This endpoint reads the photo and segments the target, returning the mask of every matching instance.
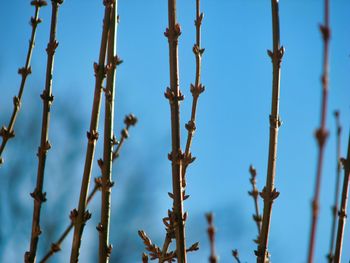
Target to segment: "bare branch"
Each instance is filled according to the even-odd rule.
[[[35,12],[34,17],[31,17],[30,24],[32,28],[31,37],[29,41],[29,45],[26,58],[25,67],[18,69],[18,72],[21,76],[21,81],[18,93],[18,95],[13,98],[14,109],[13,110],[10,121],[7,127],[3,126],[0,131],[0,135],[2,138],[2,142],[0,148],[0,166],[3,162],[2,154],[8,141],[15,136],[14,130],[14,126],[19,112],[20,111],[22,98],[27,78],[32,72],[31,65],[31,60],[35,43],[36,32],[37,26],[43,21],[39,17],[40,8],[47,5],[47,2],[43,0],[35,0],[31,1],[31,5],[35,7]]]
[[[342,195],[341,204],[339,212],[337,238],[336,242],[336,246],[334,258],[334,262],[336,263],[340,263],[341,261],[341,257],[343,241],[345,226],[347,214],[346,215],[348,201],[348,197],[350,178],[350,132],[349,134],[349,138],[347,154],[347,159],[342,159],[342,161],[344,169],[344,177]]]
[[[270,121],[269,153],[268,158],[268,167],[267,171],[266,184],[261,194],[264,201],[263,219],[259,239],[258,251],[257,249],[256,254],[258,263],[264,263],[268,262],[269,255],[268,250],[268,242],[271,219],[272,207],[273,202],[279,195],[274,185],[276,173],[277,147],[278,139],[278,131],[281,124],[279,113],[280,78],[280,74],[282,58],[284,54],[284,48],[280,46],[279,6],[279,0],[271,0],[272,14],[273,44],[273,51],[268,50],[268,55],[271,57],[273,66],[272,100],[271,108]]]
[[[329,41],[330,37],[329,16],[329,0],[325,0],[325,8],[324,25],[321,25],[320,28],[322,35],[324,43],[323,71],[322,78],[322,95],[321,116],[320,127],[316,131],[315,135],[318,145],[318,153],[317,166],[315,187],[313,200],[312,201],[312,221],[311,225],[309,245],[308,254],[308,263],[312,263],[314,254],[315,246],[316,232],[319,210],[319,200],[321,185],[322,171],[324,155],[324,150],[326,141],[328,136],[328,132],[326,128],[326,124],[327,106],[328,97],[329,59]]]
[[[41,232],[40,223],[41,207],[42,203],[46,201],[46,194],[43,190],[46,158],[47,153],[51,146],[49,142],[49,137],[50,111],[53,100],[52,89],[52,85],[54,58],[55,51],[58,45],[56,38],[56,31],[59,5],[63,3],[63,0],[52,0],[52,10],[50,32],[49,42],[46,50],[47,52],[47,64],[46,73],[45,88],[41,96],[43,103],[42,128],[40,144],[37,155],[39,160],[38,163],[37,178],[36,187],[31,194],[34,200],[34,208],[32,222],[32,226],[30,246],[30,250],[24,253],[25,263],[32,263],[36,261],[36,255],[39,238]],[[40,2],[34,2],[39,5],[40,5]]]

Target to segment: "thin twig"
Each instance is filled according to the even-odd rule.
[[[321,184],[322,170],[324,155],[324,147],[328,136],[328,132],[326,128],[327,102],[328,98],[328,94],[329,64],[329,41],[330,37],[329,16],[329,0],[325,0],[324,19],[324,25],[321,25],[320,28],[322,34],[324,45],[323,70],[322,79],[322,96],[321,117],[320,126],[317,130],[315,134],[316,139],[318,144],[318,156],[317,163],[316,180],[314,192],[314,196],[312,202],[312,220],[311,225],[309,245],[308,256],[308,263],[312,263],[314,254],[315,247],[316,233],[317,224],[319,209],[319,199]]]
[[[87,196],[91,175],[96,143],[98,136],[98,127],[100,110],[102,91],[102,84],[108,69],[105,65],[106,52],[109,28],[110,26],[110,17],[113,1],[114,0],[104,0],[105,9],[104,13],[103,28],[101,39],[100,51],[98,64],[94,63],[95,77],[95,87],[89,132],[87,133],[88,141],[83,176],[81,186],[78,209],[74,209],[71,213],[74,225],[74,231],[71,254],[70,261],[72,263],[78,262],[81,240],[85,224],[88,219],[90,219],[91,215],[86,209],[87,201]]]
[[[344,169],[344,177],[342,194],[341,205],[339,212],[338,227],[336,245],[335,253],[334,258],[334,263],[340,263],[341,261],[341,257],[343,241],[345,226],[347,214],[346,213],[347,209],[348,197],[350,178],[350,134],[349,132],[349,137],[347,153],[347,159],[342,159],[342,161]]]
[[[147,254],[143,253],[142,256],[142,262],[144,263],[148,263],[148,258]]]
[[[237,262],[237,263],[241,263],[239,256],[238,250],[236,249],[234,250],[232,250],[232,254],[234,258]]]
[[[2,142],[0,148],[0,166],[3,162],[2,154],[8,141],[15,136],[14,130],[14,126],[19,112],[21,107],[21,103],[27,77],[32,73],[31,65],[31,60],[35,43],[36,32],[37,26],[43,21],[39,17],[40,8],[47,5],[47,2],[43,0],[35,0],[31,1],[31,5],[35,7],[35,12],[34,17],[31,17],[30,24],[32,28],[31,37],[29,41],[29,45],[26,58],[25,67],[18,69],[18,72],[21,76],[21,81],[18,93],[18,95],[13,98],[13,102],[14,106],[10,121],[7,127],[3,126],[0,131],[0,135],[2,138]]]
[[[113,164],[119,156],[123,145],[125,141],[128,137],[128,133],[130,126],[134,126],[137,122],[137,118],[132,114],[130,114],[125,117],[124,121],[125,127],[126,128],[122,129],[120,141],[118,143],[115,139],[115,143],[117,143],[117,147],[114,151],[113,154],[114,158],[113,159]],[[46,254],[40,262],[41,263],[45,263],[52,256],[57,252],[58,252],[62,249],[60,249],[62,243],[73,228],[73,223],[72,220],[69,226],[67,226],[67,227],[56,242],[52,244],[50,251]],[[89,204],[94,197],[97,191],[101,189],[102,181],[101,177],[97,177],[96,179],[95,177],[95,185],[93,189],[87,198],[87,205]]]
[[[63,0],[52,0],[52,9],[50,33],[49,42],[46,50],[47,52],[47,62],[46,75],[45,88],[41,96],[43,103],[42,129],[41,134],[41,141],[37,155],[39,160],[38,165],[36,188],[31,195],[34,200],[34,209],[33,214],[30,246],[30,250],[25,253],[25,263],[31,263],[36,261],[37,246],[41,232],[40,223],[41,204],[46,201],[46,194],[43,190],[44,179],[44,175],[47,151],[51,148],[48,138],[49,133],[50,111],[51,105],[53,101],[52,88],[52,81],[54,60],[54,56],[58,43],[56,40],[56,32],[58,13],[59,6],[63,3]]]
[[[205,88],[201,83],[201,64],[202,56],[205,50],[201,46],[201,26],[204,14],[200,12],[200,0],[196,0],[196,18],[195,22],[196,30],[196,42],[193,47],[193,51],[195,55],[196,61],[196,66],[195,85],[191,84],[190,90],[191,90],[193,100],[192,101],[191,119],[185,126],[188,132],[187,135],[187,140],[184,155],[184,160],[182,168],[182,184],[185,189],[186,186],[186,172],[188,165],[194,161],[196,157],[192,157],[190,150],[193,138],[194,133],[196,129],[196,117],[197,105],[198,99],[201,93],[204,92]]]
[[[215,263],[217,262],[217,258],[215,250],[215,228],[213,222],[213,215],[212,213],[208,213],[207,215],[206,213],[206,217],[208,224],[209,225],[207,230],[210,243],[210,253],[209,262],[211,263]]]
[[[271,0],[272,14],[273,44],[273,51],[268,50],[268,55],[271,57],[273,65],[272,101],[270,119],[269,155],[268,156],[268,165],[266,181],[266,185],[261,194],[264,201],[263,219],[259,241],[258,249],[256,253],[258,263],[266,263],[269,257],[268,248],[268,242],[273,200],[274,201],[280,193],[276,191],[274,184],[276,173],[277,147],[278,139],[278,131],[281,124],[279,113],[280,78],[280,70],[282,59],[284,52],[284,48],[280,46],[280,37],[279,14],[278,0]]]
[[[335,191],[334,204],[332,207],[332,219],[331,238],[329,254],[327,255],[328,263],[332,263],[334,258],[333,250],[334,252],[335,238],[336,230],[337,216],[339,200],[340,184],[341,162],[340,164],[341,144],[341,134],[342,128],[340,124],[339,117],[339,111],[335,111],[334,114],[336,121],[336,131],[337,129],[336,136],[337,136],[336,141],[336,164],[337,162],[336,169],[336,182]]]
[[[168,0],[168,20],[169,24],[164,35],[168,38],[169,48],[170,82],[170,88],[167,88],[165,95],[169,100],[171,113],[171,127],[172,147],[172,151],[169,155],[169,158],[172,162],[172,175],[173,197],[173,210],[176,227],[175,231],[177,260],[181,263],[187,263],[186,249],[185,226],[183,208],[182,170],[184,156],[181,150],[180,139],[180,101],[183,100],[183,96],[180,91],[179,86],[178,52],[178,38],[181,33],[180,25],[177,23],[176,12],[176,0]]]
[[[98,226],[99,236],[99,263],[105,263],[109,262],[112,249],[112,246],[109,242],[109,236],[111,208],[111,189],[114,184],[112,178],[113,148],[115,144],[115,136],[113,135],[114,115],[115,82],[115,74],[116,68],[121,62],[116,55],[116,39],[117,21],[116,16],[118,2],[115,0],[112,8],[108,42],[108,49],[107,62],[110,67],[107,73],[107,83],[105,91],[105,115],[103,161],[101,166],[102,174],[101,205],[101,220]]]
[[[62,243],[73,228],[73,222],[71,222],[66,228],[59,238],[55,243],[52,243],[50,250],[39,262],[41,263],[45,263],[53,255],[61,250],[61,245]],[[95,185],[93,189],[89,195],[87,199],[87,204],[91,203],[90,202],[94,197],[97,192],[97,191],[101,189],[101,177],[97,177],[99,178],[95,178]]]
[[[256,186],[256,179],[257,173],[255,168],[251,165],[250,164],[249,171],[251,175],[250,182],[252,186],[252,191],[249,191],[248,194],[253,198],[255,209],[255,214],[253,214],[253,219],[255,222],[257,226],[258,232],[258,238],[254,241],[258,243],[261,230],[261,224],[262,218],[260,214],[259,207],[258,199],[259,197],[259,192]]]

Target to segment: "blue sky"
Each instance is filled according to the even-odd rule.
[[[239,248],[243,261],[253,262],[255,246],[252,241],[256,235],[256,227],[251,219],[253,204],[246,192],[250,190],[248,168],[252,162],[257,169],[259,189],[263,187],[266,176],[271,88],[272,66],[266,50],[272,48],[270,1],[202,0],[202,9],[205,14],[202,29],[202,44],[206,49],[203,59],[202,81],[206,89],[199,102],[197,126],[192,151],[198,160],[188,169],[188,192],[192,197],[184,204],[189,215],[188,224],[188,243],[200,240],[202,249],[189,257],[190,262],[205,262],[209,254],[204,214],[212,210],[216,216],[218,253],[222,262],[230,262],[230,248]],[[310,222],[310,204],[314,187],[317,149],[313,134],[320,119],[322,44],[318,26],[323,20],[323,1],[280,0],[281,42],[286,49],[282,64],[281,81],[280,114],[283,122],[279,136],[276,187],[282,193],[274,204],[269,248],[274,262],[302,263],[306,261]],[[170,164],[166,158],[170,148],[170,124],[169,105],[163,94],[169,82],[167,42],[163,34],[167,24],[167,1],[146,0],[119,1],[118,55],[125,61],[117,71],[116,116],[116,133],[121,128],[123,115],[133,111],[139,118],[139,124],[133,131],[115,173],[118,183],[112,195],[116,210],[122,202],[128,202],[128,193],[122,188],[128,184],[128,173],[135,173],[137,167],[142,167],[144,192],[155,196],[151,206],[155,209],[153,224],[142,223],[148,212],[141,213],[134,223],[162,241],[161,219],[171,204],[166,193],[171,190]],[[101,1],[66,0],[60,9],[57,38],[60,43],[56,54],[53,87],[55,102],[52,109],[52,128],[50,132],[53,148],[48,157],[47,174],[52,174],[52,182],[46,179],[47,189],[54,188],[54,182],[61,182],[62,191],[70,193],[68,208],[76,207],[83,166],[82,162],[85,149],[85,133],[88,128],[94,87],[93,62],[97,60],[102,26],[103,7]],[[336,109],[340,110],[343,127],[342,154],[346,153],[350,119],[349,30],[349,1],[335,0],[331,2],[330,84],[327,123],[330,135],[327,145],[322,184],[320,218],[317,235],[316,262],[325,262],[325,255],[328,251],[331,213],[335,178],[335,124],[332,112]],[[27,22],[34,11],[27,2],[16,0],[0,2],[0,30],[2,37],[0,44],[0,83],[2,94],[0,98],[1,123],[7,122],[12,109],[12,97],[17,91],[19,78],[15,71],[24,64],[30,30]],[[190,115],[191,97],[189,86],[194,81],[195,63],[192,48],[195,39],[194,16],[195,1],[178,0],[178,19],[183,29],[179,44],[180,86],[186,98],[181,107],[182,135],[185,144],[185,125]],[[50,6],[41,10],[43,22],[39,27],[32,63],[33,74],[29,78],[17,124],[41,112],[41,102],[37,98],[43,89],[50,16]],[[65,185],[62,177],[68,173],[52,172],[63,166],[59,162],[72,141],[59,119],[60,107],[66,106],[80,123],[74,131],[79,135],[76,142],[79,148],[73,157],[78,161],[71,176],[75,186]],[[9,142],[5,164],[11,165],[11,160],[23,141],[33,140],[35,145],[39,143],[38,135],[16,137],[17,144]],[[36,170],[35,147],[27,153],[34,155],[28,164],[28,176],[32,176],[23,187],[24,193],[32,190]],[[13,257],[19,262],[23,258],[11,252],[10,241],[2,240],[1,246],[6,248],[6,259]],[[29,243],[29,227],[27,232],[20,250],[24,252]],[[143,249],[139,240],[135,257],[129,261],[135,263]],[[22,198],[27,204],[30,216],[32,202],[26,193]],[[345,248],[350,246],[350,230],[346,227]],[[126,226],[115,224],[112,229],[116,234]],[[82,252],[97,248],[91,242],[84,247]],[[350,259],[350,251],[344,249],[344,262]],[[12,177],[4,166],[2,176]],[[92,230],[88,236],[94,239],[97,234]],[[69,251],[70,237],[65,248]],[[102,152],[99,145],[96,157]]]

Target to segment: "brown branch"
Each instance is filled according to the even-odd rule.
[[[128,131],[130,127],[135,125],[137,121],[136,117],[132,114],[130,114],[126,116],[124,120],[125,126],[121,133],[121,137],[120,142],[117,142],[117,140],[114,140],[114,143],[117,144],[117,148],[113,153],[114,159],[113,157],[113,162],[115,162],[117,158],[118,158],[123,145],[125,141],[128,137]],[[67,225],[67,227],[56,242],[52,244],[50,251],[46,254],[40,262],[41,263],[45,263],[52,256],[56,253],[60,251],[60,247],[62,243],[73,228],[74,225],[72,221],[68,227]],[[97,191],[101,189],[102,183],[102,179],[101,177],[97,177],[96,179],[95,177],[95,185],[93,189],[87,198],[87,205],[89,204],[94,197]]]
[[[38,165],[36,188],[31,195],[34,200],[34,209],[33,214],[30,246],[30,250],[25,253],[25,263],[31,263],[36,261],[37,246],[41,232],[40,225],[41,204],[46,201],[46,194],[43,190],[44,179],[44,175],[47,151],[51,148],[48,138],[49,133],[50,111],[51,105],[53,101],[52,88],[52,81],[54,60],[54,56],[58,43],[56,40],[56,32],[58,13],[59,6],[63,3],[63,0],[52,0],[52,9],[50,33],[49,42],[46,50],[47,52],[47,62],[46,75],[45,88],[41,96],[43,103],[42,129],[41,134],[41,141],[37,155],[39,160]]]
[[[252,191],[249,191],[248,194],[253,198],[255,209],[255,214],[253,214],[253,219],[255,222],[257,226],[258,232],[258,238],[254,241],[258,243],[259,241],[259,237],[261,230],[261,224],[262,218],[260,214],[259,207],[258,199],[259,197],[259,192],[256,186],[256,179],[257,173],[255,168],[251,165],[250,164],[249,171],[251,175],[250,182],[252,186]]]
[[[71,213],[73,215],[74,231],[71,254],[70,261],[71,263],[75,263],[78,261],[82,235],[86,222],[92,215],[86,210],[87,200],[87,196],[91,175],[96,143],[98,136],[98,127],[100,110],[102,91],[102,84],[108,69],[105,65],[106,52],[109,28],[110,26],[110,17],[113,0],[104,0],[105,9],[104,13],[103,28],[101,39],[100,51],[98,64],[94,63],[95,77],[95,88],[89,132],[87,134],[88,139],[85,162],[83,176],[81,186],[78,209],[74,209]]]
[[[268,262],[269,253],[268,252],[268,242],[273,200],[277,198],[279,194],[276,190],[274,184],[276,173],[277,147],[278,139],[278,131],[281,124],[279,113],[280,78],[280,68],[284,52],[284,48],[280,46],[280,36],[278,0],[271,0],[272,14],[273,44],[273,51],[268,50],[268,55],[271,57],[273,66],[272,100],[270,119],[269,155],[268,156],[268,167],[267,171],[266,184],[261,194],[264,201],[263,219],[259,241],[258,250],[254,253],[256,253],[258,263],[263,263]]]
[[[27,78],[32,72],[31,65],[30,67],[32,55],[35,44],[36,31],[37,27],[42,21],[39,17],[39,12],[41,7],[47,5],[47,2],[43,0],[35,0],[31,1],[31,5],[35,6],[35,10],[34,17],[31,17],[30,24],[32,28],[31,37],[29,41],[29,45],[26,58],[25,67],[18,69],[18,72],[21,76],[21,81],[18,93],[18,95],[13,98],[13,102],[14,106],[10,121],[7,127],[3,126],[0,131],[0,135],[2,138],[2,142],[0,148],[0,166],[3,162],[2,154],[8,141],[15,136],[14,130],[14,126],[19,112],[21,107],[21,103],[24,90]]]
[[[217,258],[215,250],[215,228],[213,224],[213,214],[211,213],[209,213],[205,215],[209,226],[207,231],[208,233],[210,244],[210,253],[209,262],[211,263],[215,263],[218,261]]]
[[[312,202],[312,220],[311,225],[309,245],[308,256],[308,263],[312,263],[315,248],[316,232],[318,218],[319,208],[319,199],[321,184],[322,170],[324,155],[324,147],[328,136],[328,132],[326,128],[327,102],[328,98],[329,58],[329,41],[330,37],[329,16],[329,0],[325,0],[325,6],[324,25],[321,25],[320,28],[322,34],[324,45],[323,70],[322,79],[322,96],[321,117],[320,126],[317,130],[315,134],[316,139],[318,144],[318,153],[317,166],[315,187],[314,192],[314,196]]]
[[[98,227],[99,235],[99,263],[105,263],[109,262],[110,255],[112,250],[112,246],[109,242],[110,219],[111,213],[111,189],[114,184],[112,180],[113,149],[115,138],[113,134],[114,116],[115,81],[116,75],[115,77],[116,66],[120,64],[121,60],[116,55],[116,35],[117,19],[116,21],[117,6],[118,2],[115,0],[111,13],[111,18],[108,41],[108,50],[107,61],[110,68],[107,74],[107,84],[105,92],[105,115],[103,161],[101,168],[102,172],[101,207],[101,220]]]
[[[146,249],[150,254],[151,260],[153,260],[159,258],[160,258],[162,253],[160,248],[157,245],[153,244],[151,240],[144,231],[140,230],[139,229],[138,233],[140,237],[143,241]]]
[[[200,12],[200,0],[196,0],[196,18],[195,22],[196,30],[196,42],[193,47],[193,51],[195,55],[196,61],[196,66],[195,85],[191,84],[190,90],[191,90],[193,101],[192,99],[192,104],[191,117],[189,122],[185,126],[187,130],[187,140],[184,155],[184,162],[182,168],[182,184],[185,189],[186,185],[186,172],[188,165],[194,161],[196,157],[192,157],[190,150],[193,138],[194,133],[196,129],[196,115],[198,99],[201,93],[204,92],[205,88],[201,83],[201,64],[202,56],[205,50],[201,46],[201,26],[204,14]]]
[[[181,33],[180,25],[177,23],[176,12],[176,0],[168,0],[168,20],[169,24],[164,35],[168,38],[169,48],[170,82],[170,88],[167,88],[165,95],[169,100],[170,105],[171,117],[172,152],[169,154],[169,158],[172,162],[172,175],[173,197],[173,210],[176,227],[175,231],[176,243],[176,250],[178,262],[183,263],[187,263],[186,249],[185,226],[184,220],[183,205],[182,173],[182,168],[184,157],[181,150],[180,141],[180,101],[183,100],[183,96],[180,91],[179,86],[178,52],[178,38]]]
[[[50,250],[39,262],[41,263],[45,263],[50,257],[61,250],[61,245],[62,243],[73,228],[73,222],[71,222],[66,228],[59,238],[55,243],[52,243]],[[95,178],[95,185],[93,189],[89,195],[87,199],[87,203],[88,205],[97,192],[97,191],[101,189],[101,183],[102,185],[101,178],[102,177],[97,177],[99,178]]]
[[[341,257],[344,233],[347,214],[346,213],[347,209],[348,197],[350,178],[350,132],[349,134],[349,138],[347,154],[347,159],[342,159],[342,161],[344,169],[344,177],[342,194],[341,205],[339,212],[338,227],[336,245],[335,253],[334,258],[334,262],[337,263],[341,262]]]
[[[336,127],[337,133],[336,131],[337,136],[336,141],[337,141],[336,146],[336,164],[337,162],[336,169],[336,182],[335,191],[334,204],[332,207],[332,219],[331,238],[329,254],[327,256],[328,262],[331,263],[333,262],[334,257],[333,253],[334,249],[335,241],[336,228],[337,216],[339,200],[340,182],[341,165],[340,161],[341,147],[341,132],[342,128],[340,124],[339,117],[339,111],[335,111],[334,114],[336,121]]]

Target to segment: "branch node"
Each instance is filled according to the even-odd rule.
[[[272,127],[276,129],[277,129],[282,125],[282,121],[281,121],[279,116],[275,116],[269,115],[270,125],[270,127]]]
[[[46,192],[43,192],[41,191],[37,188],[36,187],[32,193],[30,193],[30,195],[36,202],[41,203],[46,202],[47,198],[46,200]]]
[[[200,94],[204,92],[205,90],[205,86],[204,86],[201,84],[200,84],[197,86],[196,86],[192,84],[191,83],[190,90],[191,92],[193,97],[196,98],[198,98]]]
[[[47,54],[52,56],[55,52],[55,51],[59,44],[56,40],[53,41],[48,43],[47,48],[46,47]]]
[[[98,140],[99,135],[97,131],[93,130],[90,131],[92,132],[87,132],[87,136],[89,143],[93,143]]]
[[[319,26],[322,36],[324,42],[327,42],[330,38],[331,32],[330,34],[330,29],[329,27],[324,25],[321,25]]]
[[[31,67],[29,66],[28,68],[24,67],[18,69],[18,74],[22,75],[23,78],[25,78],[32,73]]]
[[[328,136],[328,131],[326,129],[322,128],[318,129],[317,129],[315,133],[315,137],[319,146],[319,147],[323,147],[325,143]]]
[[[0,136],[3,137],[3,140],[6,141],[14,137],[15,137],[15,135],[14,131],[10,131],[7,127],[3,126],[0,131]]]
[[[53,95],[49,95],[47,91],[48,90],[44,90],[42,94],[40,96],[42,100],[47,102],[49,107],[50,106],[51,106],[52,103],[54,99],[54,96]]]

